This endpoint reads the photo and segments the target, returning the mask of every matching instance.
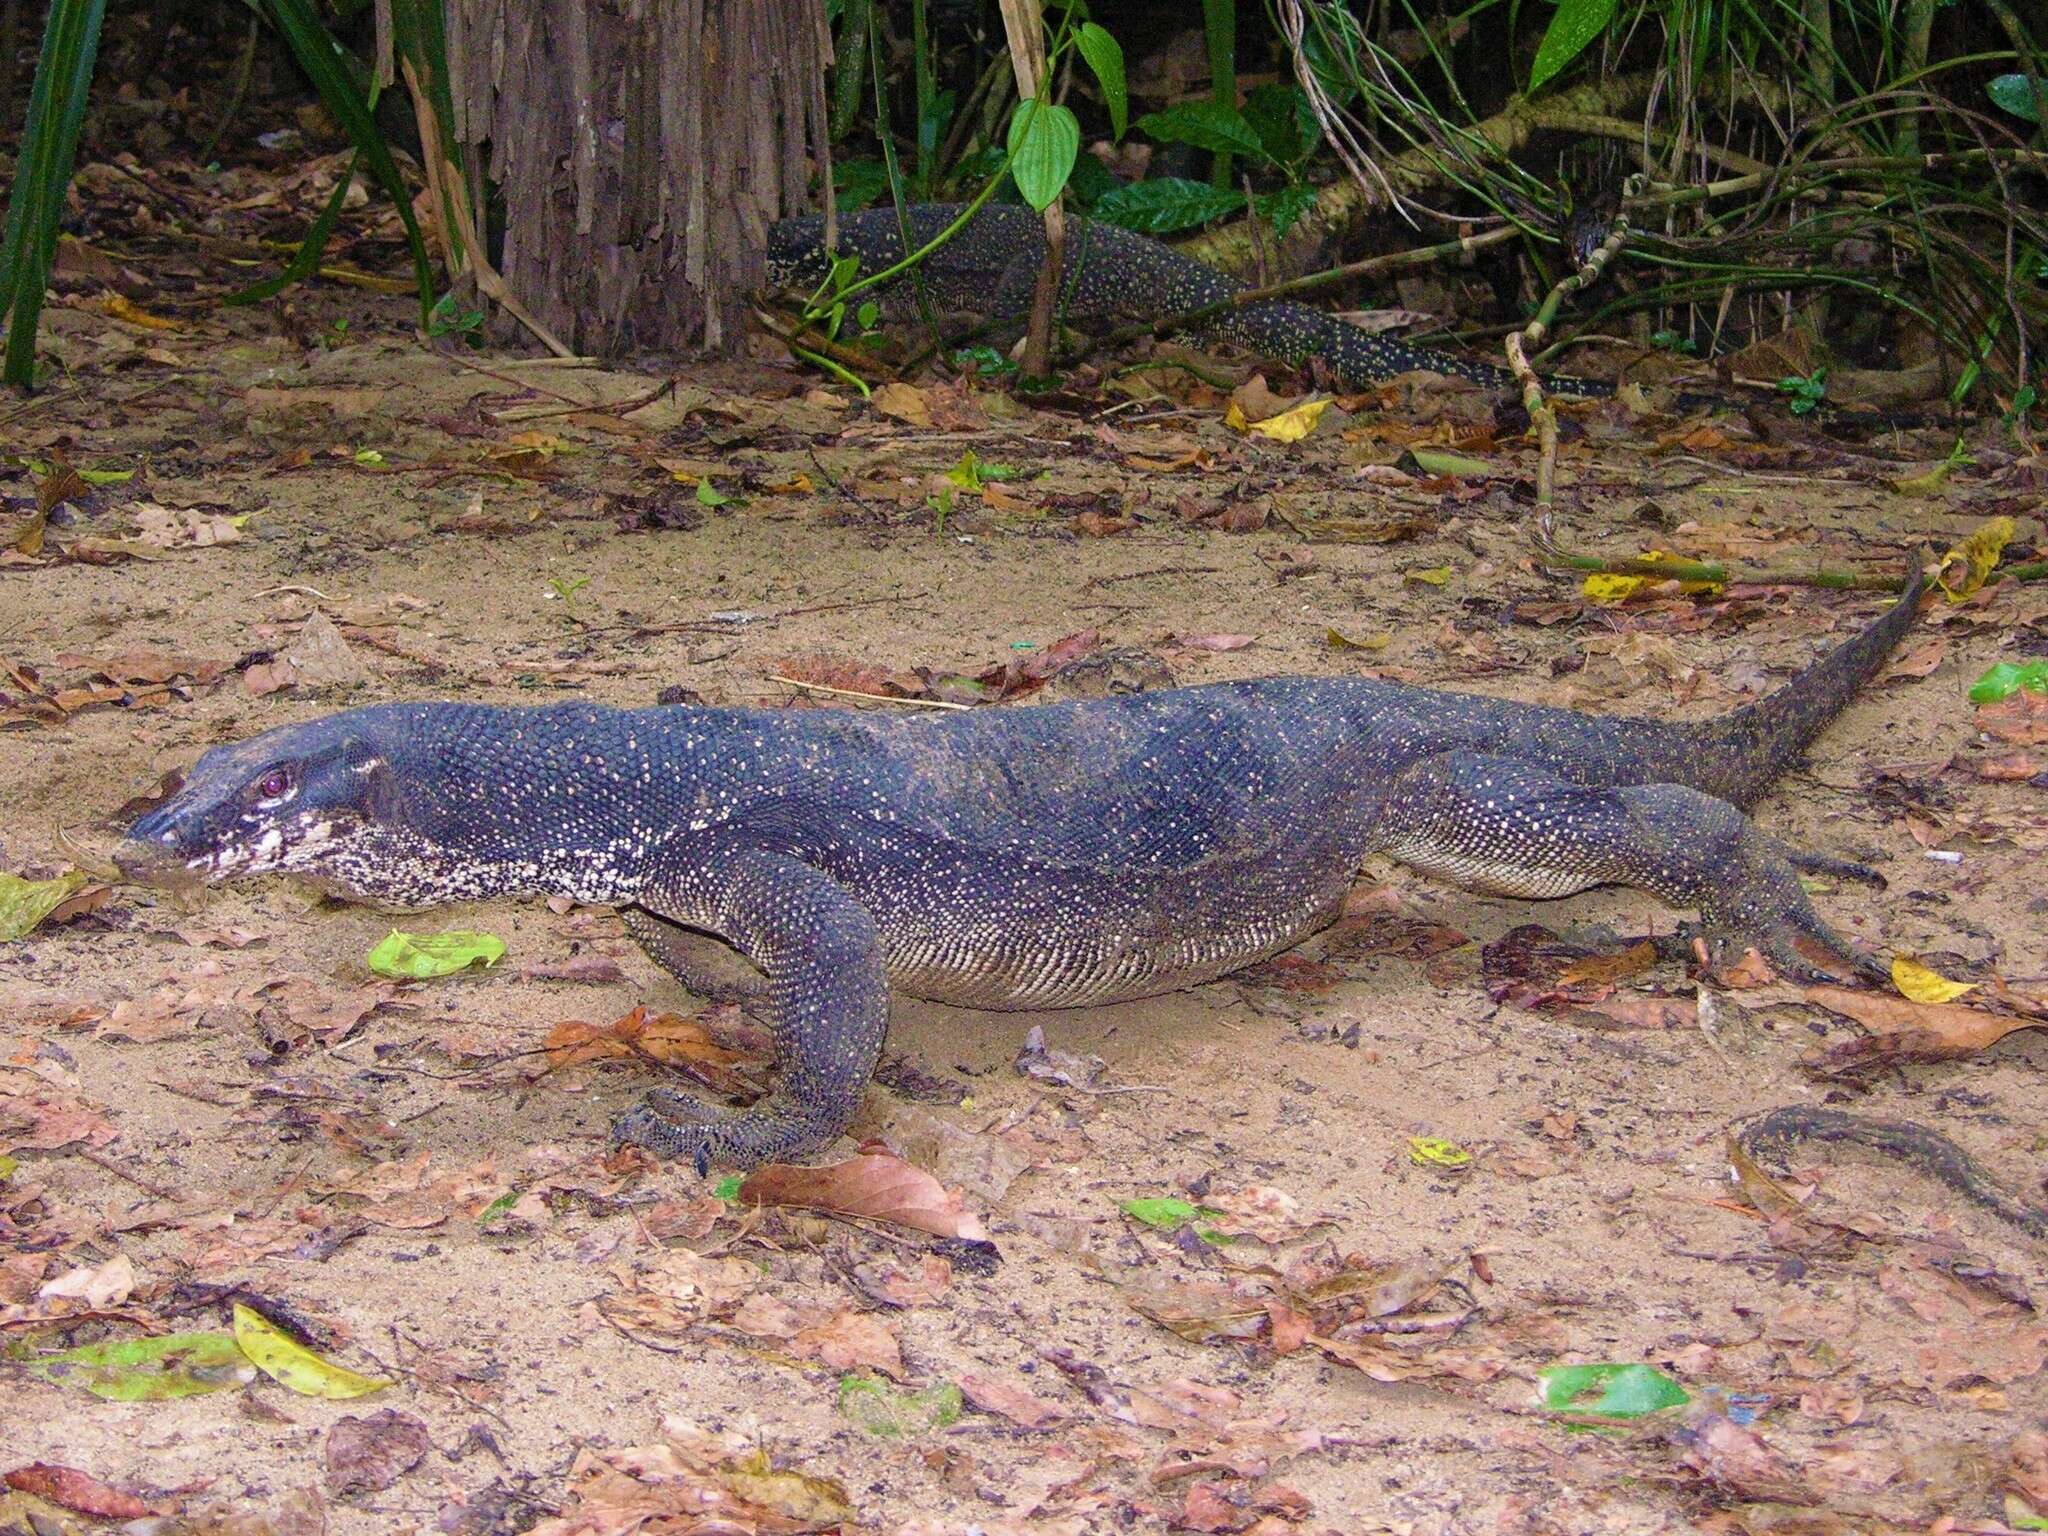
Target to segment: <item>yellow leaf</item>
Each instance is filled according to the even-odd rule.
[[[1650,579],[1642,576],[1592,573],[1585,577],[1583,585],[1584,596],[1599,602],[1623,602],[1642,587]]]
[[[768,485],[764,489],[767,494],[807,494],[813,492],[815,488],[807,474],[799,472],[789,479]]]
[[[1929,471],[1917,476],[1895,479],[1889,482],[1891,488],[1899,494],[1911,496],[1930,496],[1949,480],[1957,464],[1957,460],[1951,459],[1939,464]]]
[[[242,1303],[235,1303],[233,1317],[236,1344],[256,1367],[289,1389],[304,1396],[349,1400],[393,1385],[389,1380],[365,1377],[326,1360],[294,1341],[261,1315]]]
[[[104,313],[120,321],[148,329],[163,331],[178,331],[184,328],[179,322],[156,315],[136,305],[120,294],[110,292],[102,295],[100,306]]]
[[[1453,573],[1449,566],[1413,569],[1403,573],[1402,577],[1403,583],[1418,583],[1436,586],[1443,586],[1448,584]]]
[[[1333,402],[1330,397],[1308,399],[1281,413],[1257,422],[1249,422],[1234,400],[1226,411],[1225,424],[1237,431],[1260,435],[1279,442],[1290,443],[1298,441],[1310,434],[1323,414]]]
[[[1950,549],[1943,557],[1935,577],[1937,583],[1952,602],[1961,602],[1979,590],[1997,564],[2004,547],[2015,535],[2015,522],[2009,515],[1987,519],[1959,544]]]
[[[1914,1002],[1928,1004],[1948,1003],[1978,989],[1976,984],[1953,981],[1912,959],[1896,954],[1892,963],[1892,978],[1900,993]]]
[[[1442,1138],[1423,1136],[1407,1137],[1410,1159],[1418,1165],[1455,1169],[1466,1167],[1471,1163],[1471,1154],[1456,1143]]]
[[[1387,633],[1377,633],[1358,638],[1347,636],[1333,626],[1326,627],[1325,642],[1331,649],[1342,651],[1380,651],[1391,643],[1392,635]]]

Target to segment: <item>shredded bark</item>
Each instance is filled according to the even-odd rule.
[[[446,13],[457,138],[485,155],[485,173],[502,188],[507,217],[501,271],[512,295],[580,352],[614,356],[635,350],[726,349],[741,340],[743,302],[760,283],[767,230],[776,219],[807,205],[812,164],[826,165],[824,79],[831,46],[820,0],[624,0],[616,5],[539,7],[512,0],[455,0]]]

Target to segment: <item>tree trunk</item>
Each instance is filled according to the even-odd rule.
[[[613,357],[636,351],[727,350],[742,340],[745,299],[762,282],[761,257],[770,223],[809,204],[811,165],[826,165],[824,79],[830,43],[821,0],[577,0],[557,7],[538,0],[447,0],[448,53],[458,140],[481,151],[483,170],[504,198],[504,244],[496,265],[511,297],[578,352]]]

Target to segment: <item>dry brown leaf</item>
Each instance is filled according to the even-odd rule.
[[[1104,538],[1125,532],[1137,525],[1132,519],[1108,515],[1095,510],[1089,510],[1076,515],[1072,525],[1077,534],[1091,538]]]
[[[1902,997],[1829,985],[1802,987],[1804,998],[1864,1025],[1883,1045],[1883,1056],[1933,1060],[1968,1055],[1983,1050],[2016,1029],[2044,1027],[2044,1020],[2003,1016],[1957,1003],[1921,1004]]]
[[[998,1415],[1027,1430],[1043,1430],[1062,1422],[1070,1416],[1061,1405],[1035,1395],[1021,1385],[1005,1379],[974,1373],[965,1373],[958,1378],[958,1385],[966,1401],[980,1411]]]
[[[641,1056],[666,1065],[722,1068],[745,1059],[741,1054],[717,1043],[701,1018],[687,1018],[667,1013],[653,1014],[642,1004],[608,1026],[600,1027],[572,1019],[556,1025],[541,1044],[551,1071],[587,1061]]]
[[[1354,1367],[1372,1379],[1387,1383],[1400,1383],[1448,1376],[1477,1383],[1492,1380],[1504,1370],[1504,1363],[1464,1352],[1445,1349],[1405,1350],[1370,1339],[1338,1340],[1315,1334],[1306,1341],[1336,1362]]]
[[[99,1519],[133,1520],[154,1516],[158,1511],[145,1501],[71,1466],[37,1462],[10,1469],[4,1475],[5,1486],[36,1496],[67,1509]]]
[[[774,1163],[748,1175],[739,1188],[739,1199],[753,1203],[802,1208],[885,1221],[946,1237],[986,1242],[988,1235],[979,1218],[963,1208],[959,1195],[944,1188],[932,1175],[891,1154],[866,1154],[822,1168]]]
[[[869,400],[875,411],[915,427],[928,429],[933,426],[931,408],[924,391],[902,381],[891,381],[876,387]]]
[[[836,1371],[867,1369],[877,1370],[895,1380],[901,1380],[904,1373],[899,1344],[894,1332],[879,1315],[842,1306],[821,1321],[798,1330],[787,1342],[793,1354],[814,1358]]]

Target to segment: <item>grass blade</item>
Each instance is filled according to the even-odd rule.
[[[7,317],[5,355],[0,374],[7,383],[26,388],[33,386],[36,337],[104,18],[104,0],[52,0],[47,20],[0,251],[0,304]]]
[[[394,201],[411,249],[419,293],[421,327],[426,327],[435,298],[433,269],[404,184],[382,133],[371,116],[367,99],[343,61],[340,48],[308,0],[262,0],[265,12],[292,49],[294,55],[318,91],[325,107],[347,134],[374,178]]]

